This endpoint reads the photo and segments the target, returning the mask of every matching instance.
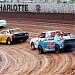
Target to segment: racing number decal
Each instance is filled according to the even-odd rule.
[[[51,42],[48,43],[48,48],[52,48],[53,47]]]
[[[1,40],[1,41],[5,41],[6,40],[6,36],[4,35],[2,35]]]
[[[0,43],[2,40],[1,35],[0,37]]]

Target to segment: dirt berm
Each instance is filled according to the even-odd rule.
[[[4,17],[9,18],[24,18],[29,19],[27,18],[32,19],[42,19],[55,20],[67,20],[68,21],[69,20],[74,21],[75,19],[75,14],[70,14],[64,13],[60,14],[56,13],[36,13],[22,12],[0,12],[0,19]]]

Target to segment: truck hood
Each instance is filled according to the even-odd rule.
[[[37,36],[36,38],[32,38],[30,41],[30,45],[32,41],[33,42],[39,39],[38,38]]]
[[[32,42],[39,41],[37,42],[42,41],[46,38],[41,38],[35,37],[37,38],[33,38],[30,40],[30,44]]]

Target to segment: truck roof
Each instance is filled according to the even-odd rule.
[[[62,31],[60,30],[55,30],[51,31],[46,31],[41,33],[49,33],[56,32],[60,32],[62,35]]]

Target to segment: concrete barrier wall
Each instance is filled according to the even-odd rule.
[[[75,13],[75,4],[71,4],[59,3],[60,4],[56,3],[0,3],[0,12],[31,12],[44,13]]]

